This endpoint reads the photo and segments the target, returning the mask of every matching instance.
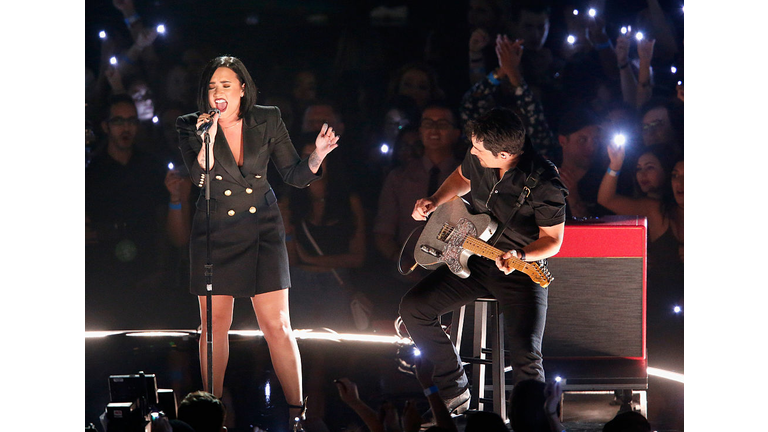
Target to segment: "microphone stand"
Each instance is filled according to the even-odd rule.
[[[209,393],[213,394],[213,366],[212,315],[212,273],[213,268],[212,259],[210,233],[210,216],[211,212],[210,195],[210,166],[209,157],[210,137],[207,130],[203,135],[205,150],[205,175],[204,179],[205,189],[206,215],[206,237],[207,259],[205,267],[206,297],[206,313],[207,329],[206,334],[207,356],[207,372]]]

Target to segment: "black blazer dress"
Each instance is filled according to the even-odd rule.
[[[212,295],[227,295],[237,297],[246,297],[290,287],[289,264],[285,241],[285,230],[275,194],[267,180],[267,164],[271,159],[285,183],[302,189],[321,176],[321,170],[315,175],[309,168],[307,159],[301,159],[291,141],[278,108],[255,105],[243,119],[243,167],[237,165],[224,134],[219,129],[214,142],[214,165],[210,172],[210,191],[211,203],[210,230],[212,274]],[[197,162],[197,156],[203,144],[202,139],[195,134],[199,112],[180,116],[175,124],[179,135],[179,147],[193,183],[201,189],[193,219],[190,241],[190,293],[202,296],[207,294],[205,267],[207,260],[205,178],[204,171]]]

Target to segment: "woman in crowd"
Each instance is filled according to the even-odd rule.
[[[646,307],[649,355],[663,353],[669,346],[670,341],[678,341],[682,343],[682,329],[673,319],[675,307],[682,307],[684,286],[683,245],[684,217],[683,158],[679,156],[668,175],[671,181],[666,182],[658,198],[652,197],[652,193],[642,197],[627,197],[616,193],[618,175],[624,161],[625,151],[623,147],[612,143],[607,147],[610,160],[609,168],[603,178],[598,193],[598,203],[619,215],[635,215],[647,217],[647,296]]]

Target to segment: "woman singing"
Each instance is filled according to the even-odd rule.
[[[256,106],[257,90],[245,66],[236,57],[222,56],[210,61],[202,73],[198,96],[198,112],[179,117],[176,124],[183,158],[193,181],[201,190],[194,216],[190,244],[191,293],[198,295],[201,321],[207,322],[207,308],[205,268],[207,261],[205,184],[206,156],[202,138],[195,132],[205,123],[211,123],[208,131],[210,143],[207,161],[210,168],[210,229],[212,280],[213,393],[221,398],[229,350],[228,339],[236,297],[249,297],[268,346],[273,365],[289,406],[289,414],[296,430],[302,430],[303,408],[301,362],[297,343],[293,335],[289,314],[288,289],[290,285],[289,266],[283,223],[275,195],[267,179],[267,163],[271,160],[286,183],[301,189],[320,177],[322,160],[337,146],[338,136],[325,124],[316,139],[316,150],[306,159],[301,159],[294,148],[277,107]],[[200,342],[200,363],[204,386],[208,389],[207,356],[207,326],[203,324]]]

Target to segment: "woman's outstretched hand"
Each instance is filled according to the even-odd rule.
[[[340,137],[336,135],[332,127],[331,127],[326,123],[324,123],[322,128],[315,141],[316,147],[315,151],[320,157],[324,159],[326,155],[339,146],[337,143]]]

